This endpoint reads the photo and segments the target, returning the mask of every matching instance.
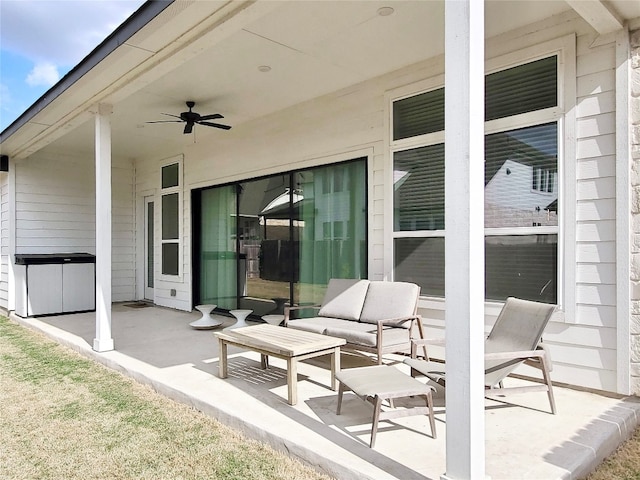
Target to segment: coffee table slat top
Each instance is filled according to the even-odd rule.
[[[287,357],[294,357],[321,350],[337,347],[346,344],[345,339],[268,324],[261,324],[252,326],[214,333],[218,338],[237,345],[263,349]]]

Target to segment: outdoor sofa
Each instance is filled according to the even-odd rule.
[[[285,307],[284,325],[287,327],[346,339],[345,349],[377,354],[377,363],[382,365],[382,355],[386,353],[410,351],[411,341],[417,326],[420,338],[424,338],[422,321],[416,310],[421,288],[414,283],[361,280],[353,279],[331,279],[321,305]],[[311,308],[318,309],[315,317],[295,319],[291,318],[292,311]]]

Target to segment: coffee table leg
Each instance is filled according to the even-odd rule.
[[[340,347],[335,347],[331,355],[331,387],[334,392],[337,388],[337,381],[335,376],[337,372],[339,372],[341,368],[341,364]]]
[[[297,402],[297,364],[298,362],[296,358],[288,358],[287,361],[287,373],[288,395],[288,403],[291,405],[295,405]]]
[[[219,339],[219,374],[220,378],[227,378],[228,373],[227,362],[227,345],[223,339]]]

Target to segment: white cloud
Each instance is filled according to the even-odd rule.
[[[32,60],[35,64],[46,61],[57,66],[73,67],[88,54],[144,2],[141,0],[0,0],[0,28],[2,49]]]
[[[53,63],[44,62],[35,65],[31,72],[28,75],[26,79],[26,83],[31,86],[37,86],[52,87],[60,78],[60,76],[57,68]]]

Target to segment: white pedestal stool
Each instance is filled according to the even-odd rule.
[[[196,305],[194,308],[201,312],[202,315],[200,319],[190,323],[190,326],[195,329],[210,329],[215,328],[223,324],[221,320],[212,318],[210,314],[216,307],[218,305],[210,304]]]
[[[254,310],[246,309],[238,309],[236,310],[230,310],[229,314],[230,313],[237,319],[236,323],[225,328],[224,330],[228,330],[233,329],[245,327],[250,326],[246,323],[246,319]]]

